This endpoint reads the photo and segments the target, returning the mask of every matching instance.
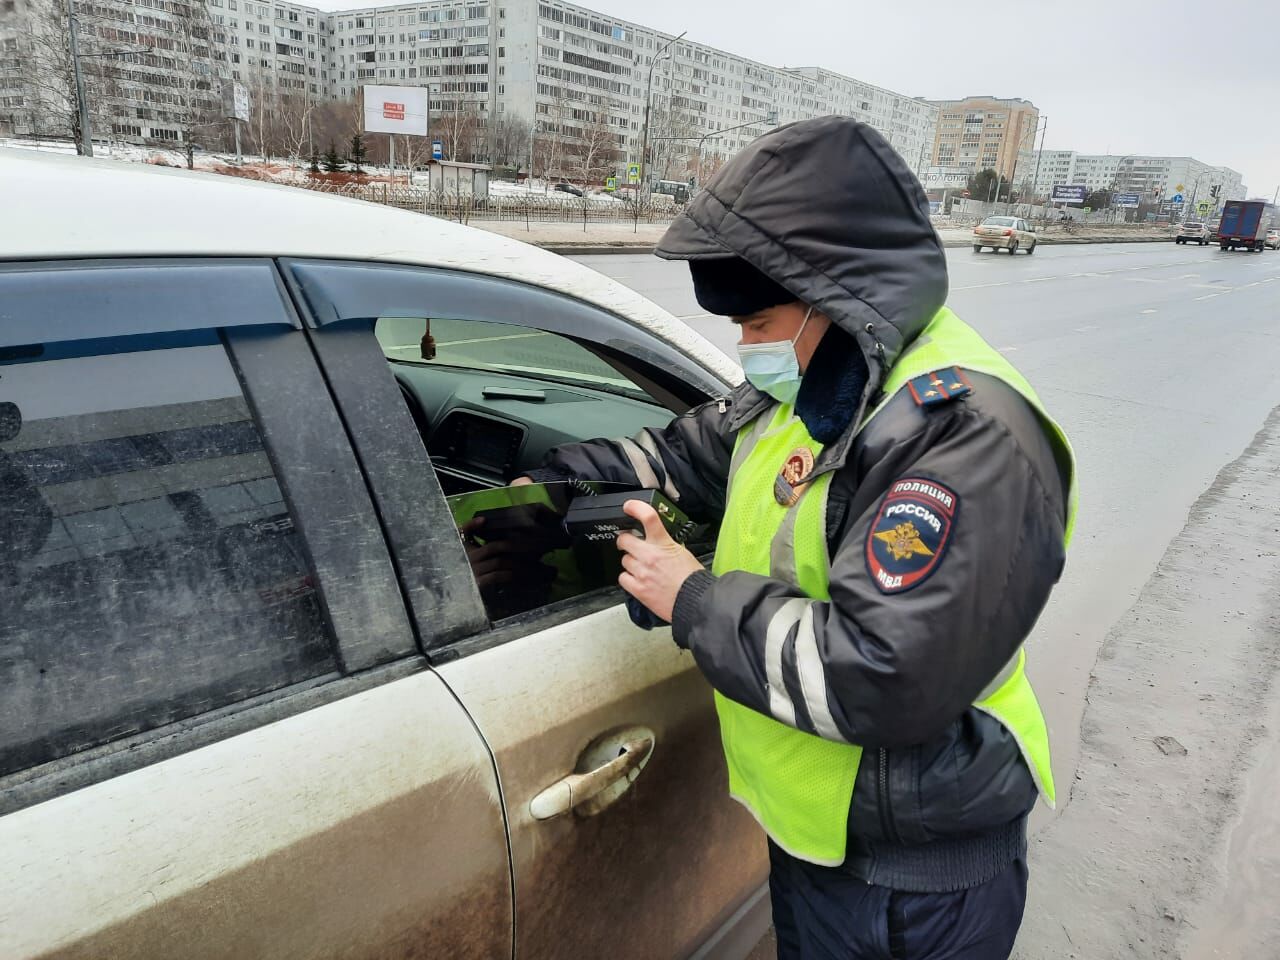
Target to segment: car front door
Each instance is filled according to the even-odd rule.
[[[0,263],[0,745],[0,956],[7,958],[306,958],[511,956],[513,927],[509,859],[498,781],[487,747],[449,689],[422,656],[372,502],[316,360],[270,260]]]
[[[643,958],[746,955],[767,924],[766,845],[753,820],[730,798],[710,688],[667,630],[644,631],[632,624],[617,586],[600,583],[596,569],[576,568],[577,586],[512,609],[479,590],[461,538],[434,537],[435,550],[423,551],[411,530],[453,521],[445,498],[407,499],[401,468],[429,474],[454,498],[515,496],[501,488],[559,441],[634,432],[638,424],[662,425],[691,400],[719,395],[725,387],[661,339],[569,297],[505,281],[411,267],[301,262],[288,265],[298,301],[310,315],[314,342],[367,473],[407,584],[434,583],[458,604],[470,598],[473,619],[452,632],[423,629],[429,658],[483,733],[497,764],[511,840],[515,884],[517,956]],[[439,598],[426,589],[416,596],[418,623],[431,625]]]

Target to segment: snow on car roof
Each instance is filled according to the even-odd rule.
[[[147,165],[0,149],[0,203],[4,225],[0,232],[0,261],[141,256],[282,256],[354,259],[447,268],[514,280],[564,293],[617,314],[661,337],[731,383],[742,378],[738,368],[715,347],[663,309],[623,285],[565,257],[514,240],[444,220],[363,201],[320,194],[297,188]]]

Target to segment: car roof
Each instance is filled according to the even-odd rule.
[[[621,284],[577,262],[528,244],[445,220],[364,201],[327,195],[300,188],[155,166],[0,148],[0,177],[4,226],[0,231],[0,262],[17,260],[106,258],[148,256],[285,256],[376,261],[451,269],[513,280],[557,291],[617,314],[669,342],[731,384],[741,380],[740,369],[714,346],[662,308]]]

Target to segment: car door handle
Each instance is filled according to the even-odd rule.
[[[624,792],[640,773],[653,751],[655,739],[651,732],[642,728],[629,730],[602,740],[584,753],[584,760],[594,760],[602,755],[612,758],[584,772],[570,774],[538,793],[529,803],[530,815],[537,820],[548,820],[575,810],[585,815],[597,814]]]

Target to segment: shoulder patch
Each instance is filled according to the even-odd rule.
[[[907,382],[907,389],[918,406],[927,408],[947,403],[967,396],[973,392],[973,386],[959,367],[953,367],[918,376]]]
[[[931,575],[941,563],[952,532],[959,506],[959,498],[951,489],[936,481],[921,477],[909,477],[895,481],[884,498],[870,527],[865,547],[866,564],[871,578],[882,594],[893,594],[903,592],[917,586]]]

